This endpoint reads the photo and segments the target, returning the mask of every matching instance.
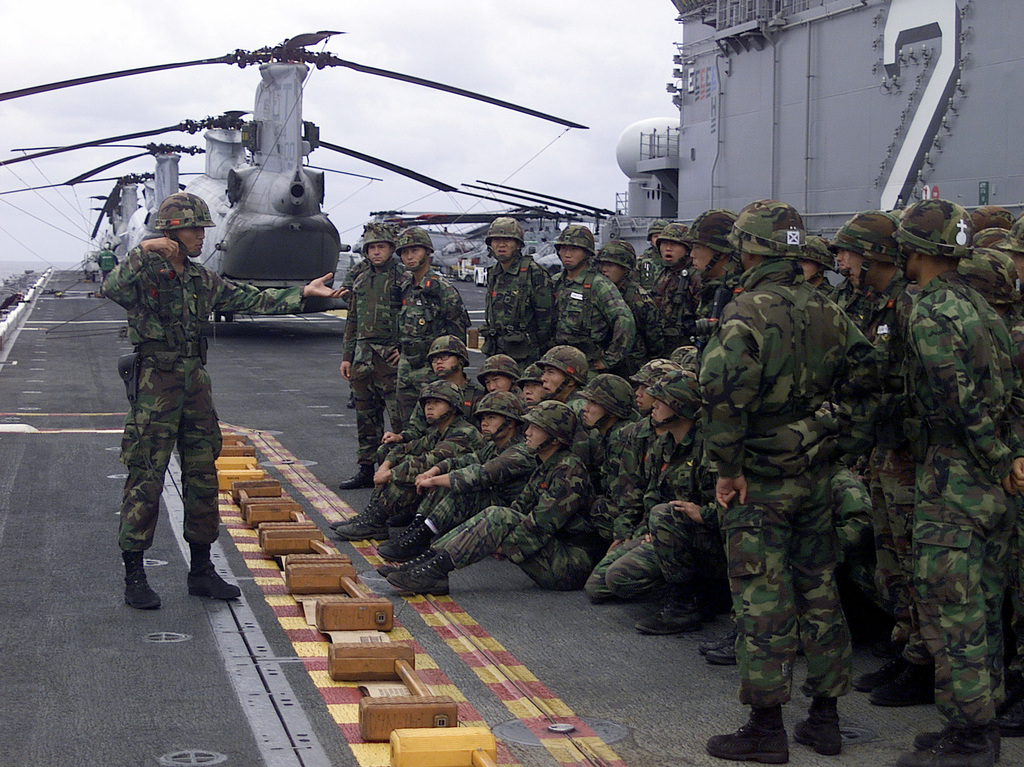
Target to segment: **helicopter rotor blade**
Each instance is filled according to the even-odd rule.
[[[71,179],[65,182],[64,185],[74,186],[76,184],[86,180],[99,173],[115,166],[150,154],[149,152],[143,152],[118,159],[104,164]]]
[[[239,51],[218,57],[185,62],[148,66],[77,78],[0,93],[0,102],[90,83],[116,79],[135,75],[188,67],[219,63],[228,64],[237,63]]]
[[[226,128],[237,127],[240,122],[240,115],[246,112],[229,112],[217,117],[209,117],[199,121],[191,120],[186,120],[176,125],[145,131],[90,141],[56,148],[32,154],[0,161],[0,167],[43,157],[80,149],[103,146],[123,141],[152,136],[178,131],[193,134],[207,128]]]
[[[327,142],[321,139],[318,145],[325,148],[386,169],[442,191],[447,192],[459,191],[455,187],[385,160],[378,158]]]
[[[588,129],[587,126],[506,101],[435,81],[401,73],[360,64],[340,58],[328,53],[316,55],[315,62],[318,68],[325,66],[339,66],[363,73],[401,81],[450,93],[522,113],[571,128]]]

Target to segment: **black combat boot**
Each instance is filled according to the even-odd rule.
[[[125,567],[125,603],[134,609],[158,609],[161,605],[161,600],[148,584],[143,564],[144,552],[131,552],[123,551],[122,556]]]
[[[667,600],[662,608],[656,613],[637,622],[634,627],[640,633],[651,635],[670,635],[695,631],[700,629],[702,625],[701,614],[696,604],[692,588],[687,585],[670,584]]]
[[[408,525],[402,534],[383,543],[377,548],[378,555],[389,561],[399,563],[408,562],[428,549],[430,542],[434,535],[434,531],[427,525],[426,518],[421,515],[416,515]]]
[[[375,491],[364,509],[354,517],[332,525],[335,535],[342,540],[357,541],[373,538],[379,540],[388,540],[388,528],[387,524],[388,512],[383,506],[381,493]]]
[[[706,750],[710,755],[720,758],[737,761],[753,761],[770,764],[780,764],[787,763],[789,758],[788,739],[782,720],[781,705],[767,707],[752,707],[749,721],[734,733],[714,736],[707,741]]]
[[[935,668],[934,663],[923,665],[908,663],[906,668],[892,681],[872,690],[869,697],[869,702],[874,705],[890,707],[898,707],[929,704],[934,703]]]
[[[807,719],[797,724],[794,729],[794,741],[812,747],[819,755],[838,755],[842,748],[842,743],[836,697],[815,697],[809,709]]]
[[[187,580],[189,595],[208,597],[213,599],[226,600],[238,598],[242,594],[237,586],[228,583],[221,578],[214,568],[210,558],[210,545],[190,543],[191,559],[191,565]]]
[[[941,733],[938,739],[930,749],[918,749],[910,753],[904,754],[897,760],[896,767],[993,767],[995,760],[995,753],[986,727],[961,728],[949,727]]]
[[[727,666],[733,666],[737,665],[736,645],[737,639],[737,632],[734,628],[732,632],[706,648],[703,653],[706,662],[712,665]]]
[[[393,572],[387,576],[388,583],[402,591],[418,594],[447,595],[449,591],[449,584],[448,573],[455,569],[450,556],[445,552],[429,550],[421,561],[410,567]]]
[[[886,663],[878,670],[860,675],[853,682],[854,689],[861,692],[871,692],[877,688],[892,682],[906,669],[909,663],[903,656],[899,655]]]
[[[360,489],[373,487],[373,483],[374,467],[372,463],[359,463],[357,471],[355,475],[339,484],[339,489],[344,490]]]
[[[734,627],[730,632],[716,639],[702,641],[697,644],[698,652],[702,655],[706,655],[710,650],[717,649],[726,644],[734,647],[737,634]]]
[[[389,516],[387,520],[388,532],[388,540],[394,541],[402,535],[416,517],[415,511],[415,507],[408,509],[404,509],[396,514]]]
[[[921,751],[927,751],[934,748],[952,729],[952,725],[947,725],[947,727],[940,731],[923,732],[918,734],[913,741],[914,749]],[[999,762],[1001,747],[1001,729],[997,720],[984,727],[985,734],[989,742],[993,752],[994,761]]]
[[[1019,698],[1008,706],[1001,706],[997,713],[997,717],[995,722],[1002,736],[1013,738],[1018,737],[1024,737],[1024,698]]]
[[[381,564],[375,568],[377,573],[386,578],[391,574],[399,571],[403,571],[417,566],[433,556],[434,552],[428,548],[417,556],[406,562],[401,564]]]

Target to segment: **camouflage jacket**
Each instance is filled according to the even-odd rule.
[[[592,510],[592,520],[602,535],[611,540],[629,540],[644,518],[643,496],[646,488],[647,479],[644,474],[644,459],[657,437],[648,416],[626,425],[618,432],[616,448],[606,470],[607,475],[605,495],[596,501]]]
[[[476,405],[486,392],[475,378],[467,377],[466,384],[460,388],[462,395],[461,411],[463,416],[470,419]],[[408,442],[419,438],[429,430],[429,425],[426,420],[422,407],[415,407],[402,433],[403,441]],[[430,381],[439,380],[437,376],[431,372]]]
[[[556,279],[557,319],[554,343],[574,346],[584,353],[592,367],[594,362],[602,360],[606,368],[614,368],[625,360],[635,341],[636,327],[632,313],[613,283],[595,270],[593,263],[588,263],[575,278],[571,278],[563,271]]]
[[[413,370],[428,366],[427,355],[431,344],[437,337],[450,334],[464,340],[470,321],[461,296],[448,280],[432,268],[427,271],[420,285],[415,284],[410,274],[406,273],[401,286],[401,307],[399,317],[399,345],[402,356],[406,359]]]
[[[905,395],[904,366],[906,356],[907,323],[916,287],[910,291],[906,278],[898,273],[884,290],[873,294],[875,298],[874,303],[865,314],[865,323],[862,329],[868,339],[874,346],[880,399],[875,421],[875,444],[886,449],[899,447],[905,440],[902,428],[902,421],[909,413],[909,403]]]
[[[643,499],[644,512],[642,522],[634,531],[632,537],[639,537],[647,532],[647,517],[654,506],[674,500],[687,500],[702,507],[714,505],[714,481],[702,458],[696,427],[693,427],[681,441],[677,442],[671,432],[658,436],[652,444],[644,460],[644,475],[647,481]]]
[[[652,290],[658,278],[664,269],[663,261],[659,251],[653,247],[649,246],[637,259],[636,272],[636,276],[642,287],[648,291]]]
[[[649,360],[661,356],[666,350],[662,315],[649,292],[643,288],[634,276],[628,274],[618,287],[623,299],[632,312],[636,328],[636,336],[634,344],[626,359],[626,363],[619,366],[623,371],[619,374],[632,375]]]
[[[682,345],[688,344],[695,333],[695,320],[697,304],[696,290],[697,282],[690,269],[685,265],[677,269],[664,269],[659,276],[651,293],[662,314],[666,349],[674,349]]]
[[[1017,384],[1010,404],[1009,417],[1011,427],[1019,441],[1024,442],[1024,317],[1019,304],[1012,307],[1003,319],[1008,328],[1014,352],[1013,360]]]
[[[480,450],[440,462],[438,466],[441,472],[449,475],[452,491],[459,493],[482,490],[495,490],[511,504],[521,494],[529,478],[538,465],[536,454],[526,447],[522,437],[517,436],[501,450],[492,442],[486,442]]]
[[[372,350],[375,345],[383,358],[389,356],[398,345],[398,325],[400,286],[405,273],[400,261],[393,258],[380,269],[372,267],[361,271],[354,279],[348,299],[348,309],[343,346],[343,361],[370,363]]]
[[[745,473],[773,477],[799,475],[815,464],[828,460],[833,446],[831,429],[817,418],[815,412],[830,395],[836,403],[843,435],[843,452],[858,454],[868,452],[871,436],[872,346],[841,309],[805,282],[796,260],[769,258],[747,270],[741,283],[743,290],[727,305],[717,334],[710,339],[702,358],[700,382],[703,397],[706,448],[721,477],[733,478]]]
[[[551,344],[555,318],[554,292],[550,276],[533,258],[519,253],[507,272],[499,263],[491,266],[488,270],[485,322],[480,331],[484,338],[483,353],[488,356],[500,353],[508,354],[522,366],[536,360]]]
[[[580,459],[566,449],[561,449],[535,469],[518,499],[511,506],[522,515],[521,523],[502,541],[502,550],[513,562],[520,563],[543,548],[554,537],[570,542],[586,537],[594,531],[586,514],[591,504],[592,490],[588,473]]]
[[[868,317],[877,300],[871,287],[864,285],[855,288],[850,280],[847,278],[835,288],[831,299],[844,310],[863,333],[868,321]]]
[[[957,281],[953,272],[935,277],[923,287],[911,311],[908,326],[907,388],[917,417],[923,422],[929,444],[945,444],[950,441],[963,445],[991,481],[1000,482],[1009,472],[1018,441],[1006,422],[1015,388],[1014,351],[1006,326],[981,295]]]
[[[199,264],[187,259],[182,275],[177,274],[170,262],[158,254],[145,252],[141,247],[135,247],[108,276],[101,289],[102,294],[128,310],[129,341],[135,345],[152,342],[166,345],[168,351],[177,351],[186,356],[198,356],[203,325],[214,311],[268,314],[287,314],[301,311],[303,304],[301,288],[262,289],[228,280]]]
[[[462,454],[481,449],[483,445],[483,439],[478,429],[463,416],[458,414],[443,433],[431,426],[423,436],[409,442],[385,446],[390,448],[385,459],[392,463],[392,481],[413,485],[416,477],[442,461]]]
[[[726,306],[738,292],[743,272],[731,265],[721,277],[704,281],[703,276],[697,286],[697,304],[694,317],[698,320],[709,320],[709,323],[698,323],[695,332],[699,348],[705,346],[710,335],[715,332]]]

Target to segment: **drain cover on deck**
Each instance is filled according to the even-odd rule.
[[[289,460],[277,461],[262,461],[258,463],[259,466],[268,468],[272,468],[281,465],[301,465],[307,467],[318,465],[316,461],[309,460],[287,459]]]
[[[156,643],[178,643],[192,640],[192,636],[187,634],[175,632],[162,631],[148,634],[145,638],[147,642]]]
[[[493,728],[494,735],[504,741],[510,742],[525,746],[541,747],[540,741],[524,722],[517,720],[513,720],[499,724]],[[584,717],[580,717],[581,721],[593,730],[594,734],[607,744],[612,744],[626,738],[629,734],[629,729],[622,725],[606,720]],[[547,728],[553,732],[561,731],[570,734],[572,730],[567,731],[553,728],[573,727],[565,723],[555,723]]]
[[[857,724],[843,723],[840,727],[841,736],[844,744],[859,744],[874,741],[877,737],[876,733],[867,728]]]
[[[180,767],[187,766],[192,767],[202,765],[214,765],[226,762],[227,756],[223,754],[202,750],[190,749],[171,753],[159,757],[159,766],[164,767]]]

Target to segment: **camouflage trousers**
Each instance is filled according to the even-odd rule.
[[[419,396],[423,386],[430,381],[435,380],[436,376],[429,364],[424,367],[414,368],[404,354],[399,361],[397,368],[397,381],[396,398],[399,420],[403,425],[408,424],[417,406]]]
[[[741,703],[765,707],[786,703],[791,697],[793,664],[801,642],[807,660],[807,678],[801,689],[808,696],[837,697],[850,691],[852,656],[849,632],[840,603],[834,572],[840,545],[829,509],[829,482],[827,466],[798,477],[770,478],[747,474],[747,503],[739,505],[736,499],[722,514],[721,523],[738,632],[736,648],[741,681],[739,695]]]
[[[952,726],[969,727],[990,723],[1003,696],[1003,660],[1002,605],[1007,556],[1016,507],[1007,503],[1000,483],[983,479],[983,473],[964,448],[955,446],[930,446],[918,467],[913,535],[914,581],[916,596],[914,604],[925,649],[935,661],[936,708]],[[906,654],[910,661],[912,649],[909,645]]]
[[[497,505],[504,505],[515,499],[505,499],[497,489],[486,491],[455,492],[447,488],[437,487],[422,497],[417,513],[429,519],[439,533],[447,532],[469,519],[488,506]]]
[[[911,456],[904,450],[875,448],[870,457],[872,524],[874,529],[876,558],[875,583],[879,594],[886,604],[895,622],[891,635],[892,641],[920,645],[920,637],[913,637],[915,630],[910,608],[914,598],[913,575],[912,533],[914,510],[915,465]]]
[[[499,551],[520,567],[540,588],[561,591],[581,589],[595,563],[587,549],[567,542],[557,537],[551,537],[537,550],[526,554],[517,547],[503,547],[506,537],[520,525],[524,515],[509,506],[490,506],[453,529],[433,543],[431,548],[448,553],[457,568],[465,567]]]
[[[365,362],[352,362],[350,384],[354,397],[357,431],[357,463],[373,464],[384,432],[384,418],[386,413],[390,423],[390,431],[401,433],[404,422],[400,415],[396,398],[397,368],[388,364],[379,352],[367,349],[368,353],[369,360]]]
[[[831,470],[830,489],[834,521],[840,543],[840,563],[839,578],[853,585],[867,598],[888,614],[892,613],[891,603],[883,597],[876,585],[875,576],[876,566],[875,545],[872,521],[872,504],[869,490],[863,479],[850,468],[834,465]]]
[[[143,357],[139,378],[137,399],[126,416],[121,448],[121,460],[129,470],[123,493],[118,541],[122,551],[143,551],[152,546],[164,481],[172,450],[177,447],[181,464],[184,513],[184,537],[189,543],[206,544],[215,541],[219,533],[218,484],[214,462],[221,450],[222,438],[212,398],[210,377],[198,358],[181,358],[158,365],[154,357]]]
[[[703,596],[710,593],[714,586],[724,584],[727,578],[723,546],[717,528],[717,518],[708,520],[704,526],[696,523],[667,503],[655,505],[650,513],[648,523],[650,535],[626,542],[608,552],[595,568],[585,586],[588,595],[598,599],[613,596],[623,599],[639,599],[669,584],[692,586]]]
[[[1020,496],[1006,499],[1009,503],[1014,505],[1016,518],[1010,542],[1010,547],[1007,563],[1007,582],[1011,600],[1012,610],[1011,625],[1016,646],[1016,652],[1009,666],[1019,673],[1024,669],[1024,515]]]

